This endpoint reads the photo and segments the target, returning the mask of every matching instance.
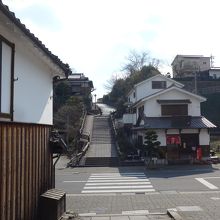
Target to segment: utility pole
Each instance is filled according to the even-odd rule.
[[[95,100],[95,111],[96,109],[96,94],[94,94]]]
[[[195,79],[195,94],[197,94],[197,71],[195,69],[195,75],[194,73]]]
[[[194,70],[195,69],[194,73],[195,81],[194,79],[195,83],[195,94],[199,93],[198,92],[197,83],[197,73],[200,73],[200,66],[196,66],[198,67],[195,66]]]

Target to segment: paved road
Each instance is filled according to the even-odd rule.
[[[113,214],[121,214],[126,211],[137,212],[141,210],[147,212],[153,213],[157,212],[164,213],[171,208],[177,211],[186,219],[220,219],[220,171],[218,165],[214,169],[207,166],[199,167],[172,167],[164,169],[154,170],[147,170],[143,167],[119,167],[112,168],[108,167],[88,168],[80,168],[57,170],[56,183],[56,187],[63,189],[67,192],[67,205],[68,209],[72,209],[80,213]]]

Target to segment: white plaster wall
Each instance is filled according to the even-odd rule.
[[[169,82],[171,81],[165,79],[164,77],[160,77],[160,75],[158,75],[158,76],[152,79],[153,80],[151,81],[147,81],[144,83],[137,86],[136,91],[137,101],[145,97],[153,94],[159,91],[164,90],[162,89],[152,89],[152,81],[161,81],[167,81],[167,87],[170,87],[173,83],[174,82]]]
[[[179,129],[168,129],[167,132],[167,134],[179,134]]]
[[[157,130],[155,130],[158,136],[158,142],[159,140],[161,144],[159,145],[164,146],[166,146],[166,135],[165,130],[159,129]]]
[[[199,139],[199,144],[202,145],[209,145],[210,143],[210,136],[207,129],[202,129],[200,130]]]
[[[40,53],[35,49],[36,51],[34,55],[32,45],[29,41],[27,41],[25,37],[21,37],[19,32],[14,31],[14,29],[10,30],[4,26],[1,20],[0,22],[0,33],[7,39],[11,42],[15,44],[15,77],[19,80],[14,82],[14,121],[19,122],[36,123],[43,124],[47,124],[51,125],[53,120],[53,116],[52,111],[53,107],[52,105],[53,101],[52,97],[53,93],[52,86],[52,73],[56,75],[56,72],[52,72],[49,67],[43,60],[45,55],[41,55],[42,57],[35,55]]]
[[[192,103],[188,104],[188,115],[193,116],[200,116],[201,114],[200,105],[200,101],[197,99],[193,97],[176,90],[172,90],[170,91],[165,93],[148,100],[144,103],[144,112],[146,116],[153,117],[160,117],[161,115],[161,106],[157,101],[158,99],[162,100],[163,99],[190,99]]]
[[[134,122],[136,118],[136,114],[123,114],[123,118],[122,119],[124,124],[133,124],[133,122]]]
[[[144,103],[144,114],[148,117],[160,117],[161,115],[161,107],[159,103],[157,103],[156,99],[150,99]]]
[[[135,90],[132,90],[128,97],[129,99],[130,97],[130,102],[133,103],[137,102],[136,101],[136,92],[135,94],[135,98],[133,94],[134,94]]]
[[[18,80],[15,82],[14,89],[14,121],[28,122],[44,124],[52,124],[53,118],[52,105],[53,101],[52,97],[53,93],[52,89],[52,76],[50,73],[49,69],[38,60],[37,57],[32,56],[32,54],[23,51],[17,48],[15,55],[15,79],[17,76]]]
[[[199,133],[198,129],[182,129],[181,132],[183,134],[195,134]]]
[[[156,140],[160,141],[161,144],[159,145],[164,146],[166,146],[166,137],[165,130],[161,129],[156,129],[155,131],[158,136],[158,139]],[[143,131],[139,131],[138,130],[137,135],[139,135],[143,137],[143,141],[144,143],[145,132]]]

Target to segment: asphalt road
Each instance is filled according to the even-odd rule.
[[[143,167],[122,167],[116,168],[104,167],[92,168],[87,167],[62,169],[57,169],[56,174],[56,184],[57,188],[64,189],[68,193],[73,193],[75,194],[80,193],[88,180],[91,174],[96,173],[104,174],[119,173],[125,174],[133,173],[134,178],[136,174],[144,174],[150,181],[152,185],[156,192],[169,191],[194,191],[202,191],[213,190],[208,184],[204,184],[204,182],[200,182],[201,178],[212,184],[218,188],[214,189],[220,189],[220,169],[213,169],[206,166],[204,167],[188,168],[181,167],[177,170],[176,168],[172,170],[172,166],[170,169],[166,169],[148,170]]]
[[[128,211],[147,211],[151,213],[156,212],[162,213],[171,208],[177,210],[186,219],[220,219],[220,173],[219,166],[212,167],[206,166],[183,166],[179,167],[169,167],[153,170],[149,170],[144,167],[99,167],[93,168],[88,167],[61,169],[63,168],[56,169],[56,188],[63,189],[67,194],[67,208],[80,213],[118,214]]]

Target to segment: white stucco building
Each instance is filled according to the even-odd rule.
[[[20,20],[16,19],[12,12],[10,14],[5,5],[5,11],[0,12],[0,60],[1,64],[0,75],[0,89],[1,93],[0,100],[0,119],[21,122],[45,124],[52,125],[53,93],[53,76],[60,76],[64,77],[70,71],[67,65],[66,65],[48,50],[24,25],[20,23]]]
[[[143,144],[146,129],[151,129],[155,130],[158,136],[158,140],[161,142],[160,153],[161,157],[171,160],[187,159],[191,160],[195,155],[197,148],[202,148],[203,157],[209,156],[209,144],[210,142],[209,129],[216,127],[204,117],[201,116],[200,103],[206,101],[206,98],[200,96],[189,92],[183,89],[183,84],[175,81],[162,75],[157,75],[135,85],[133,89],[129,92],[128,97],[129,108],[127,113],[123,115],[124,126],[132,130],[133,137],[139,144]]]
[[[53,55],[39,39],[27,29],[9,8],[0,1],[0,175],[0,190],[1,194],[0,199],[0,219],[32,220],[39,219],[39,212],[40,196],[49,189],[55,188],[55,177],[53,159],[53,154],[54,150],[50,144],[50,139],[53,120],[53,79],[59,77],[66,77],[70,72],[68,65],[64,64],[57,56]]]

